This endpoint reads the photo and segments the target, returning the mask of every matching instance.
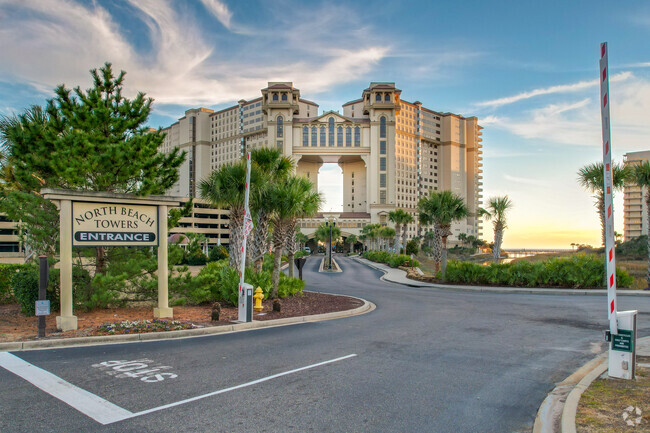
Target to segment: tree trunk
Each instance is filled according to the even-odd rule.
[[[95,275],[103,274],[105,269],[106,263],[106,258],[105,251],[104,247],[100,246],[96,248],[96,262]]]
[[[597,195],[596,207],[597,207],[600,218],[601,225],[602,245],[605,246],[606,238],[606,232],[605,223],[606,225],[605,216],[605,212],[604,193],[600,191]]]
[[[404,251],[403,252],[404,254],[408,254],[406,253],[407,245],[407,234],[408,226],[407,224],[403,224],[402,229],[402,243]]]
[[[441,233],[440,228],[435,224],[433,229],[434,235],[432,241],[432,248],[433,258],[435,265],[436,272],[440,271],[442,259],[442,248]]]
[[[442,237],[441,241],[442,245],[442,275],[444,281],[445,279],[446,270],[447,264],[447,235],[443,236]]]
[[[272,299],[276,299],[278,296],[280,273],[282,250],[284,243],[284,237],[281,229],[276,225],[274,231],[273,241],[274,257],[274,264],[272,276],[272,289],[271,293],[269,297]]]
[[[291,221],[287,229],[286,240],[286,247],[288,258],[289,265],[288,266],[288,274],[291,278],[295,276],[294,266],[295,248],[296,243],[295,239],[296,231],[295,229],[297,221]]]
[[[399,251],[401,247],[399,240],[399,237],[401,225],[396,223],[395,226],[395,238],[394,242],[395,248],[399,254]]]
[[[495,264],[499,262],[501,247],[503,236],[503,225],[501,224],[495,223],[494,242],[493,255]]]
[[[260,209],[257,220],[255,223],[254,233],[251,244],[251,252],[250,256],[255,268],[256,272],[260,272],[262,269],[264,255],[268,250],[268,214],[266,210]]]
[[[237,270],[238,274],[241,271],[240,266],[241,268],[242,240],[242,234],[244,213],[243,209],[235,208],[237,209],[231,209],[230,220],[229,254],[229,265]]]

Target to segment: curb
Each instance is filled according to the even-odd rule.
[[[16,351],[75,347],[92,345],[115,344],[183,338],[191,338],[219,334],[239,332],[248,330],[322,321],[355,316],[371,312],[376,308],[375,304],[364,299],[351,296],[348,297],[363,301],[363,305],[354,309],[314,315],[292,317],[280,319],[235,324],[185,330],[156,332],[127,335],[119,335],[88,337],[81,337],[36,341],[29,341],[0,343],[0,351]]]
[[[482,292],[499,293],[522,294],[551,295],[570,295],[593,296],[602,296],[608,292],[603,289],[568,289],[546,288],[512,288],[481,286],[451,285],[421,282],[414,280],[409,280],[403,275],[404,281],[397,281],[386,277],[389,272],[405,272],[401,270],[389,269],[364,259],[356,257],[351,259],[385,274],[380,279],[387,282],[412,287],[443,289],[449,291],[480,293]],[[617,296],[645,296],[650,297],[650,291],[632,290],[617,290]]]
[[[592,382],[603,374],[608,368],[608,352],[605,351],[584,365],[571,375],[557,385],[547,396],[540,406],[534,424],[533,433],[576,433],[575,419],[579,401],[583,392],[590,386]],[[650,337],[642,337],[637,341],[637,345],[650,342]]]

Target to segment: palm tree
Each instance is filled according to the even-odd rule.
[[[422,208],[431,218],[439,230],[442,244],[442,269],[443,279],[446,270],[447,258],[447,239],[451,232],[451,224],[456,221],[462,220],[468,216],[469,212],[463,198],[447,190],[448,191],[429,191],[429,197],[421,199]]]
[[[243,227],[246,181],[246,161],[241,161],[236,163],[225,165],[214,171],[205,179],[200,182],[199,186],[200,196],[205,199],[213,206],[219,208],[226,208],[230,209],[229,225],[230,229],[229,240],[229,262],[230,266],[240,271]],[[251,189],[258,179],[257,170],[251,170]]]
[[[506,194],[506,196],[501,196],[491,197],[488,201],[488,210],[482,209],[479,212],[488,219],[491,219],[493,223],[494,233],[494,240],[493,255],[495,263],[498,263],[503,237],[503,230],[507,227],[505,215],[507,211],[511,209],[513,204]]]
[[[312,217],[319,209],[322,202],[322,197],[319,192],[314,192],[313,183],[308,179],[304,177],[298,177],[297,186],[299,193],[298,197],[300,201],[297,206],[294,213],[287,221],[286,234],[286,244],[285,248],[287,252],[289,264],[288,271],[288,275],[294,277],[294,259],[296,243],[297,225],[298,218],[305,218]]]
[[[432,252],[431,254],[433,259],[436,273],[440,271],[442,259],[442,243],[439,229],[432,217],[425,209],[428,198],[424,197],[419,200],[418,205],[419,212],[418,219],[420,226],[432,226],[432,229],[427,231],[425,236]]]
[[[460,241],[462,246],[464,246],[468,238],[468,237],[466,233],[460,233],[458,236],[458,240]]]
[[[406,243],[406,238],[407,224],[413,221],[413,217],[403,209],[396,209],[388,213],[388,219],[395,224],[395,248],[398,253],[401,247],[405,249]],[[399,242],[400,228],[404,230],[401,243]]]
[[[630,182],[639,187],[645,189],[645,196],[646,206],[650,209],[650,161],[643,161],[634,165],[631,170]],[[647,239],[648,266],[646,276],[646,280],[649,290],[650,288],[650,235]],[[650,224],[650,212],[645,216]]]
[[[274,184],[270,193],[270,197],[273,208],[271,220],[273,227],[273,236],[274,266],[272,276],[273,287],[270,296],[273,299],[278,297],[280,267],[283,247],[285,247],[288,233],[295,230],[295,221],[301,215],[317,212],[321,200],[319,194],[313,192],[313,186],[307,178],[293,176],[281,184]]]
[[[362,234],[365,235],[367,240],[369,244],[368,246],[368,250],[373,250],[375,246],[374,242],[377,237],[377,229],[381,228],[380,224],[368,224],[362,228]]]
[[[382,240],[383,246],[384,251],[388,252],[389,250],[389,244],[391,239],[395,238],[396,230],[390,227],[382,227],[379,231],[379,236]]]
[[[353,251],[354,246],[356,243],[358,241],[356,236],[355,235],[351,235],[347,237],[346,236],[345,243],[349,244],[349,253],[352,253]]]
[[[330,240],[330,234],[331,236],[331,240],[334,241],[340,237],[341,233],[339,226],[331,226],[327,224],[323,223],[317,227],[314,237],[318,241],[326,243],[327,247],[326,254],[326,259],[332,251],[331,247]]]
[[[274,183],[283,182],[290,174],[293,170],[294,165],[291,159],[283,155],[282,151],[278,149],[266,148],[261,148],[251,152],[251,162],[256,167],[262,181],[258,183],[258,187],[253,191],[251,203],[251,208],[254,220],[254,228],[249,256],[256,270],[260,271],[262,266],[264,255],[268,250],[268,230],[271,208],[269,204],[271,187]]]
[[[586,165],[578,171],[578,180],[581,186],[593,193],[595,197],[595,203],[600,219],[601,223],[602,241],[604,246],[605,242],[605,214],[604,191],[604,170],[602,161]],[[631,172],[630,167],[612,163],[612,184],[614,191],[621,190],[624,186]]]

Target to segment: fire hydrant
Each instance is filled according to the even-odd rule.
[[[258,287],[255,291],[255,293],[253,297],[255,300],[254,307],[253,307],[255,311],[262,311],[263,307],[262,305],[262,301],[264,297],[261,287]]]

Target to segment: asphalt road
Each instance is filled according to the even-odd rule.
[[[606,328],[606,298],[598,296],[556,296],[454,292],[406,287],[380,281],[380,273],[346,258],[336,258],[345,272],[336,274],[318,274],[318,259],[310,258],[303,271],[308,290],[355,295],[376,303],[378,309],[363,316],[189,339],[21,352],[2,355],[0,363],[15,362],[20,372],[59,397],[55,398],[8,370],[0,368],[0,432],[412,432],[497,433],[530,431],[539,405],[553,387],[604,348],[601,331]],[[650,335],[650,298],[619,297],[619,309],[639,309],[639,336]],[[59,384],[56,376],[74,386]]]

